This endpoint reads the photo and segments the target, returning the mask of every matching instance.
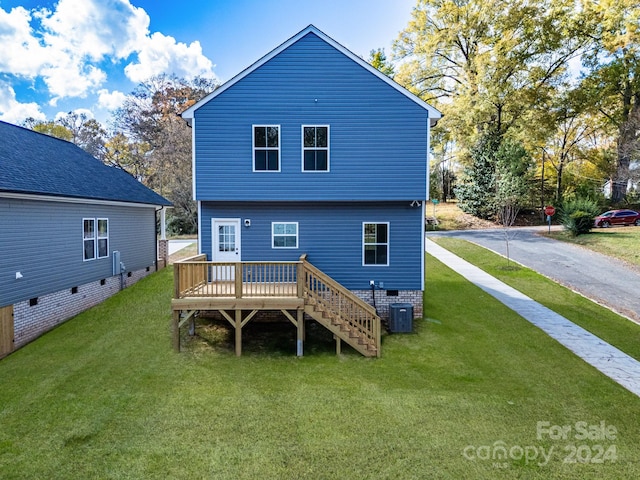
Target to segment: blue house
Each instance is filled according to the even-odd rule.
[[[412,303],[414,316],[421,317],[424,282],[424,259],[425,203],[428,193],[429,131],[442,114],[316,28],[310,25],[184,112],[183,116],[193,128],[193,189],[199,212],[199,250],[211,261],[294,261],[305,253],[309,262],[370,304],[375,304],[381,317],[387,316],[389,303]]]
[[[171,205],[168,201],[143,185],[123,170],[107,166],[71,143],[0,121],[0,358],[67,319],[96,304],[157,269],[156,210]]]

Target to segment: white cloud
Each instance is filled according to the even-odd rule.
[[[213,76],[211,61],[203,55],[200,43],[196,41],[188,45],[158,32],[151,34],[149,30],[150,18],[144,9],[133,6],[129,0],[59,0],[52,10],[42,8],[29,11],[22,7],[17,7],[8,12],[0,8],[0,73],[32,79],[41,78],[48,89],[50,96],[49,104],[55,106],[60,99],[71,97],[85,98],[89,93],[97,93],[102,96],[99,102],[114,104],[121,99],[115,92],[107,96],[101,93],[108,78],[105,70],[125,61],[130,61],[124,70],[127,77],[137,83],[159,73],[174,73],[179,76],[190,77],[197,75]]]
[[[50,94],[54,95],[49,102],[50,106],[55,106],[59,99],[67,97],[85,97],[88,91],[93,91],[99,87],[106,81],[107,77],[106,73],[102,70],[92,65],[82,65],[71,60],[65,63],[64,60],[54,67],[43,69],[44,81],[49,90]]]
[[[16,124],[20,124],[26,119],[30,117],[40,121],[45,121],[46,117],[37,104],[33,102],[27,103],[21,103],[16,100],[15,91],[10,85],[0,82],[0,120]]]
[[[38,75],[42,67],[50,61],[47,48],[41,45],[35,36],[30,24],[32,20],[31,14],[22,7],[17,7],[8,12],[0,8],[0,45],[4,46],[0,50],[0,72],[9,72],[16,75],[31,77]]]
[[[147,34],[150,21],[149,17],[143,9],[132,6],[128,0],[60,0],[54,12],[42,17],[42,24],[46,32],[44,36],[45,43],[52,46],[57,50],[71,52],[75,56],[97,62],[107,57],[122,59],[126,58],[136,49],[136,45],[144,39]]]
[[[137,83],[145,80],[154,75],[165,73],[173,73],[180,77],[191,78],[198,75],[213,77],[213,63],[202,54],[202,49],[199,41],[194,41],[190,45],[180,42],[176,42],[175,38],[156,32],[145,38],[139,51],[137,63],[133,62],[125,67],[125,73],[130,80]]]
[[[98,106],[101,108],[112,111],[122,106],[126,98],[125,94],[119,91],[114,91],[110,92],[106,89],[102,89],[97,92],[98,94]]]

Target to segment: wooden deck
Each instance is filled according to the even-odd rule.
[[[237,356],[242,352],[242,327],[261,310],[278,310],[297,327],[297,355],[302,356],[305,333],[305,313],[331,331],[336,339],[336,349],[340,352],[340,342],[345,341],[365,356],[380,356],[380,319],[372,307],[309,263],[304,254],[298,262],[244,262],[230,263],[208,262],[203,254],[174,264],[174,296],[172,303],[174,332],[173,336],[174,348],[180,349],[180,328],[188,322],[193,329],[195,315],[201,311],[217,311],[235,327],[235,346]]]

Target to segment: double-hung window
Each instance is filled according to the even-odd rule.
[[[95,219],[83,219],[83,260],[91,260],[95,258]]]
[[[363,223],[363,265],[389,266],[389,223]]]
[[[83,261],[92,260],[96,258],[104,258],[109,256],[109,244],[108,219],[104,218],[92,219],[94,218],[85,218],[83,221]]]
[[[253,171],[280,171],[280,126],[276,125],[253,125]]]
[[[272,222],[272,248],[298,248],[298,222]]]
[[[105,258],[109,256],[109,251],[108,244],[109,240],[108,227],[108,219],[97,219],[97,258]]]
[[[303,171],[329,171],[329,125],[319,126],[302,125],[303,156]]]

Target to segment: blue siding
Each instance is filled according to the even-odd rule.
[[[304,37],[195,111],[196,195],[197,200],[284,200],[371,201],[424,199],[426,194],[426,177],[428,122],[427,111],[310,32]],[[330,173],[301,173],[301,129],[302,125],[331,125],[330,162]],[[252,124],[276,124],[281,126],[281,172],[252,172]]]
[[[112,276],[112,251],[119,250],[128,272],[154,266],[156,258],[155,208],[112,206],[25,200],[12,200],[0,198],[0,306],[6,305]],[[82,218],[109,218],[109,257],[83,262]],[[14,274],[19,271],[24,277],[17,281]]]
[[[238,218],[251,220],[251,227],[241,227],[241,255],[243,261],[287,261],[298,260],[301,254],[307,253],[310,262],[350,289],[369,289],[369,280],[382,281],[385,289],[418,290],[422,288],[421,272],[422,250],[422,208],[410,208],[409,202],[379,203],[329,203],[325,205],[308,203],[293,204],[277,203],[202,203],[201,249],[211,259],[211,218]],[[389,266],[362,266],[362,222],[390,222],[390,239]],[[299,249],[271,249],[271,225],[272,221],[299,222]]]

